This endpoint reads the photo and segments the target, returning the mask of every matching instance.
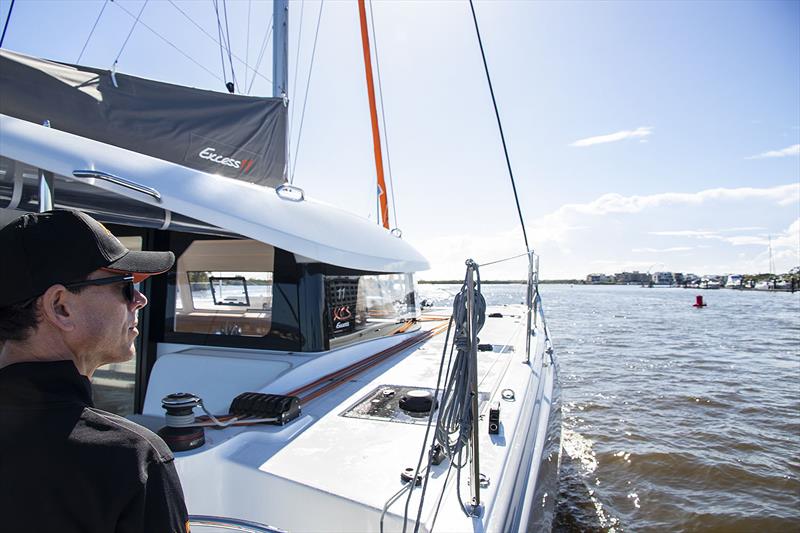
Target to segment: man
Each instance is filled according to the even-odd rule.
[[[187,531],[187,513],[170,449],[154,434],[124,418],[93,408],[90,379],[96,369],[104,364],[129,360],[134,354],[138,311],[148,302],[133,284],[170,269],[175,259],[171,252],[130,252],[103,226],[82,212],[58,209],[45,213],[24,215],[0,230],[0,530],[7,532],[119,532],[174,533]]]

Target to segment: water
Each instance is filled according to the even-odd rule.
[[[556,531],[800,531],[800,294],[747,292],[729,290],[703,291],[661,288],[544,285],[540,288],[560,364],[564,406],[563,455]],[[483,292],[489,304],[523,303],[523,285],[483,285]],[[420,285],[420,294],[443,304],[458,288],[451,285]],[[698,310],[693,307],[695,294],[703,294],[709,306]]]

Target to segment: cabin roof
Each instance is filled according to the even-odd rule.
[[[429,263],[414,247],[373,222],[326,203],[307,198],[301,201],[295,201],[279,196],[274,189],[196,170],[118,147],[0,114],[0,155],[55,174],[67,179],[80,181],[128,199],[192,218],[236,234],[276,246],[314,261],[355,269],[379,272],[411,272],[429,269]],[[126,187],[96,178],[74,178],[74,172],[80,170],[100,171],[157,190],[160,195],[158,199]],[[58,189],[53,193],[58,201]]]

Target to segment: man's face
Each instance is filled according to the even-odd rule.
[[[76,319],[75,342],[73,348],[75,355],[92,364],[95,368],[107,363],[127,361],[135,355],[134,341],[139,332],[137,328],[138,322],[138,310],[146,306],[147,300],[139,291],[134,290],[133,302],[128,301],[123,292],[123,283],[98,286],[88,286],[76,295],[80,311]],[[97,279],[119,275],[101,269],[90,274],[87,279]]]

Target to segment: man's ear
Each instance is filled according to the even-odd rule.
[[[40,310],[43,321],[46,321],[54,327],[63,331],[72,331],[75,327],[74,317],[75,307],[75,294],[71,293],[62,285],[57,284],[50,287],[42,296],[40,300]]]

